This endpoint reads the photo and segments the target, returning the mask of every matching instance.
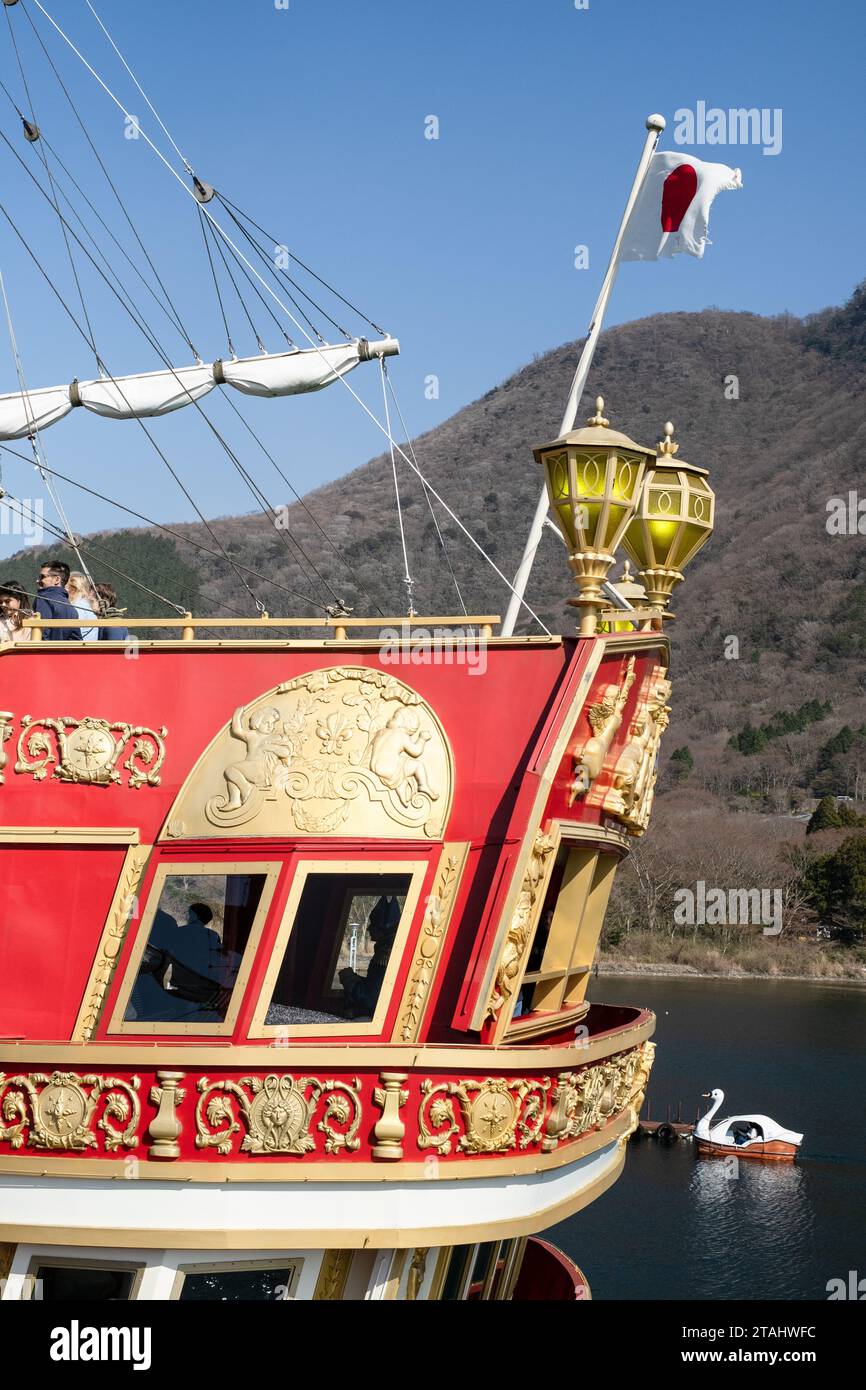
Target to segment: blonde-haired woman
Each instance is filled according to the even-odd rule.
[[[98,598],[85,573],[72,571],[66,586],[69,601],[76,610],[79,619],[85,620],[91,617],[97,618],[99,610]],[[98,638],[98,625],[90,627],[82,627],[80,631],[81,639],[86,642],[96,642]]]

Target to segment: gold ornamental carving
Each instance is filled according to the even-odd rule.
[[[161,1070],[156,1073],[158,1084],[151,1087],[149,1098],[151,1104],[159,1108],[148,1129],[148,1138],[152,1141],[148,1156],[152,1160],[173,1160],[181,1157],[178,1141],[183,1128],[177,1116],[176,1107],[185,1101],[186,1091],[177,1084],[185,1077],[183,1072]]]
[[[584,1068],[581,1072],[561,1072],[551,1095],[551,1107],[545,1127],[543,1150],[549,1152],[562,1142],[603,1126],[627,1107],[632,1111],[632,1122],[628,1135],[636,1126],[654,1056],[655,1044],[645,1043],[639,1047],[601,1064]]]
[[[571,806],[578,797],[584,795],[601,772],[603,765],[622,722],[624,709],[635,678],[635,659],[633,655],[628,658],[620,683],[605,686],[600,700],[589,706],[587,715],[592,731],[591,735],[574,755],[573,779],[570,785],[568,802]]]
[[[547,862],[554,848],[555,841],[540,831],[536,836],[509,928],[484,1019],[496,1018],[505,1003],[511,999],[522,969],[524,958],[527,953],[536,916],[535,908],[546,873]]]
[[[324,1151],[329,1154],[342,1150],[356,1151],[361,1142],[357,1135],[361,1120],[360,1079],[354,1078],[351,1083],[271,1073],[264,1077],[246,1076],[235,1082],[229,1079],[213,1082],[203,1076],[198,1083],[199,1097],[196,1107],[196,1147],[201,1148],[213,1147],[222,1155],[231,1154],[235,1146],[234,1137],[244,1126],[247,1132],[240,1146],[240,1153],[303,1155],[316,1149],[315,1131],[325,1134]],[[318,1123],[315,1118],[324,1096],[325,1102]]]
[[[604,810],[622,821],[633,835],[642,835],[648,824],[654,795],[657,759],[661,738],[669,722],[670,707],[667,702],[671,692],[671,682],[664,677],[664,668],[656,666],[651,674],[630,726],[629,739],[618,759],[602,804]]]
[[[37,718],[24,715],[17,745],[16,773],[30,774],[35,781],[44,781],[53,762],[53,776],[62,781],[83,785],[108,786],[122,781],[122,774],[117,765],[125,750],[128,755],[121,765],[128,774],[127,785],[133,789],[160,784],[160,771],[165,758],[166,727],[154,728],[87,716],[80,720],[69,717]]]
[[[382,1072],[379,1077],[382,1085],[374,1090],[373,1101],[383,1111],[374,1128],[375,1145],[372,1150],[373,1157],[394,1162],[403,1158],[403,1140],[405,1136],[405,1125],[400,1116],[400,1110],[409,1099],[409,1091],[403,1088],[403,1083],[408,1080],[408,1073]]]
[[[133,845],[128,847],[88,985],[86,997],[75,1026],[73,1037],[76,1041],[88,1041],[95,1030],[136,903],[136,890],[149,853],[148,846]]]
[[[216,737],[191,774],[171,811],[168,834],[174,834],[179,825],[184,836],[246,833],[308,835],[332,834],[440,839],[449,815],[453,786],[453,763],[446,736],[434,712],[410,686],[375,668],[345,666],[307,672],[234,711],[230,724]]]
[[[98,1130],[104,1133],[104,1146],[109,1152],[138,1145],[137,1130],[141,1112],[138,1094],[140,1079],[134,1075],[128,1082],[118,1078],[55,1071],[50,1074],[36,1073],[8,1077],[0,1072],[0,1116],[0,1141],[8,1142],[14,1150],[24,1147],[24,1130],[29,1130],[27,1142],[31,1148],[76,1151],[98,1147]],[[102,1113],[94,1125],[94,1118],[103,1099]]]
[[[352,1264],[353,1250],[327,1250],[323,1257],[312,1301],[341,1301]]]
[[[418,1248],[414,1250],[407,1278],[406,1301],[416,1301],[423,1286],[426,1270],[426,1264],[430,1247]]]
[[[426,1078],[421,1086],[418,1148],[434,1148],[440,1156],[451,1153],[457,1136],[457,1151],[471,1154],[504,1152],[516,1148],[524,1149],[539,1140],[544,1126],[549,1078],[522,1078],[501,1077],[435,1084]]]
[[[468,845],[458,846],[446,846],[434,890],[428,899],[420,932],[397,1020],[393,1041],[406,1043],[417,1040],[453,907],[457,889],[468,852]]]
[[[14,716],[12,712],[8,711],[0,711],[0,785],[3,785],[5,779],[4,774],[8,759],[8,755],[5,750],[4,746],[6,742],[10,737],[12,733],[11,722]]]

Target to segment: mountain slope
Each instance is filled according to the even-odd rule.
[[[688,741],[704,784],[712,786],[713,768],[736,766],[742,755],[726,748],[730,731],[815,698],[832,702],[830,721],[794,738],[787,755],[795,775],[815,745],[845,723],[864,724],[866,556],[863,536],[827,534],[827,501],[862,486],[866,424],[861,400],[866,366],[866,293],[862,286],[845,306],[805,320],[712,310],[656,316],[612,329],[602,337],[580,416],[587,416],[599,391],[612,424],[646,445],[657,442],[664,420],[673,418],[682,456],[708,468],[718,498],[716,532],[673,598],[678,620],[671,628],[677,681],[669,747]],[[581,345],[572,342],[549,352],[415,442],[421,468],[507,576],[516,569],[542,479],[530,447],[554,434]],[[352,473],[311,493],[304,502],[343,553],[356,578],[342,566],[300,504],[288,510],[289,526],[341,597],[358,612],[399,612],[406,606],[389,458],[383,454]],[[398,464],[416,608],[423,613],[461,611],[423,492],[406,464]],[[244,516],[215,523],[232,556],[294,590],[330,598],[288,558],[284,540],[262,516]],[[436,512],[468,611],[504,612],[509,593],[440,508]],[[553,630],[571,630],[575,615],[564,603],[573,591],[562,544],[546,531],[526,598]],[[198,572],[200,612],[250,607],[247,597],[227,568],[180,545],[179,556]],[[138,540],[134,531],[100,538],[96,544],[121,555]],[[286,612],[287,597],[254,583],[272,612]],[[8,574],[32,575],[33,551],[6,564]],[[179,526],[180,534],[211,544],[200,526]],[[147,608],[126,591],[131,611]]]

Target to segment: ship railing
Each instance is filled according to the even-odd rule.
[[[244,629],[258,635],[265,635],[276,629],[310,629],[328,632],[332,641],[348,641],[350,631],[387,630],[409,635],[421,629],[478,629],[480,638],[490,640],[501,620],[500,615],[457,615],[358,617],[343,615],[323,617],[272,617],[267,613],[254,617],[226,618],[199,618],[188,612],[178,617],[157,618],[109,617],[46,619],[35,616],[22,619],[22,626],[32,631],[32,641],[41,641],[45,633],[57,628],[123,628],[136,633],[150,629],[179,630],[181,641],[194,641],[199,631]]]

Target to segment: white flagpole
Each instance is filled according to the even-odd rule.
[[[564,435],[573,428],[583,391],[587,380],[607,305],[617,272],[619,254],[626,227],[644,182],[651,159],[666,123],[662,115],[654,114],[646,118],[647,136],[598,299],[593,314],[588,333],[571,386],[559,434]],[[513,633],[544,526],[549,504],[546,487],[543,486],[521,561],[515,576],[514,588],[501,630],[501,636],[509,636]]]

